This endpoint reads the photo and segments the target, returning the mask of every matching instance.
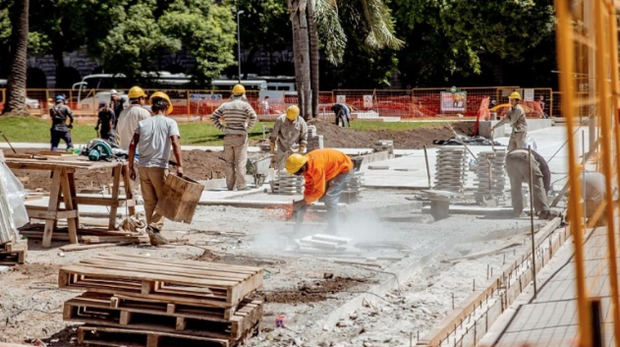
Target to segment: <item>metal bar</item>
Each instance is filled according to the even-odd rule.
[[[530,211],[530,219],[531,233],[530,231],[531,240],[532,272],[532,277],[534,292],[534,299],[537,295],[536,267],[535,252],[535,241],[534,218],[534,210],[533,203],[534,205],[533,192],[533,180],[532,163],[532,159],[531,146],[528,145],[528,159],[529,181],[529,189]]]
[[[428,187],[431,188],[432,188],[431,180],[430,169],[428,158],[427,149],[426,145],[423,146],[425,159],[426,170],[428,182]]]
[[[574,240],[576,276],[576,285],[579,331],[579,341],[582,347],[591,347],[590,310],[587,301],[587,291],[585,283],[582,213],[580,202],[580,189],[579,166],[577,162],[577,154],[575,141],[572,135],[577,110],[570,100],[576,96],[571,74],[574,70],[574,52],[572,26],[571,4],[570,0],[554,0],[557,22],[556,36],[558,68],[561,72],[559,76],[559,84],[562,95],[562,111],[566,121],[568,148],[569,184],[571,188],[569,192],[569,209],[570,227]]]
[[[594,0],[594,9],[596,28],[595,32],[597,48],[595,52],[596,56],[597,94],[600,99],[598,106],[598,112],[600,121],[601,151],[602,167],[605,178],[605,184],[607,207],[606,206],[608,251],[609,278],[610,282],[612,314],[614,325],[614,336],[616,346],[620,346],[620,318],[618,290],[617,261],[615,231],[614,225],[615,223],[612,178],[613,180],[612,165],[611,132],[611,116],[609,100],[609,96],[610,92],[608,84],[603,77],[607,75],[607,60],[606,55],[609,48],[610,42],[605,40],[605,29],[607,26],[604,19],[604,15],[603,0]]]

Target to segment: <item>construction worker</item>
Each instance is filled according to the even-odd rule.
[[[100,103],[99,107],[98,116],[98,120],[95,129],[98,133],[100,138],[106,140],[111,143],[114,143],[115,139],[114,130],[115,119],[116,119],[114,111],[109,106],[104,103]]]
[[[348,127],[350,124],[350,112],[349,107],[342,103],[335,103],[331,108],[335,115],[335,125],[339,126],[339,123],[342,122],[342,127]]]
[[[285,166],[288,173],[300,176],[303,175],[305,180],[304,199],[293,202],[293,210],[295,215],[303,214],[309,205],[320,199],[324,202],[327,208],[328,227],[328,231],[336,234],[338,226],[338,203],[341,195],[346,185],[353,177],[354,165],[351,159],[345,154],[337,150],[331,149],[317,149],[305,155],[295,153],[289,156],[286,161]]]
[[[247,189],[245,179],[246,169],[248,138],[248,133],[253,127],[257,119],[257,115],[245,97],[245,90],[244,86],[240,84],[236,84],[232,90],[232,100],[224,103],[215,110],[212,116],[212,121],[217,128],[224,133],[224,152],[226,183],[228,190],[232,190],[236,187],[238,191]]]
[[[519,148],[525,148],[527,132],[527,125],[525,112],[523,108],[520,104],[521,96],[519,92],[514,91],[509,96],[509,101],[512,106],[503,119],[501,120],[491,128],[491,133],[497,128],[507,123],[511,124],[512,130],[507,150],[508,151]]]
[[[512,205],[515,216],[520,216],[523,209],[522,182],[527,182],[529,186],[530,174],[528,160],[528,150],[524,149],[516,149],[509,152],[506,156],[506,170],[510,180]],[[532,180],[533,184],[532,191],[535,213],[542,219],[548,219],[550,216],[550,211],[547,199],[547,192],[550,188],[550,170],[544,158],[534,151],[531,151],[532,155],[531,160]]]
[[[50,110],[50,118],[52,119],[51,136],[51,150],[53,151],[57,150],[60,140],[64,140],[67,146],[67,150],[73,148],[70,130],[73,126],[74,119],[71,110],[65,103],[65,98],[62,94],[55,97],[55,105]],[[68,118],[70,122],[67,126],[67,118]]]
[[[153,116],[139,122],[129,147],[129,158],[133,158],[139,149],[140,182],[144,204],[147,226],[147,232],[153,246],[167,243],[166,239],[160,234],[164,224],[164,217],[154,211],[158,201],[162,198],[167,174],[171,147],[177,163],[177,176],[183,176],[181,148],[179,143],[180,135],[176,121],[171,118],[167,117],[173,110],[172,103],[168,95],[162,92],[155,92],[149,100],[152,106]],[[129,160],[129,171],[132,179],[136,180],[136,173],[133,160]]]
[[[143,89],[137,86],[134,86],[129,90],[128,95],[130,102],[130,106],[117,115],[117,126],[116,130],[120,147],[123,149],[128,150],[129,146],[139,122],[150,117],[151,113],[143,107],[146,101],[147,96]]]
[[[308,130],[307,125],[303,118],[299,116],[300,110],[297,105],[292,105],[287,108],[286,113],[281,115],[277,118],[272,132],[270,136],[270,143],[271,153],[275,155],[272,160],[272,167],[277,170],[283,170],[286,159],[294,152],[304,153],[307,146],[307,134]]]

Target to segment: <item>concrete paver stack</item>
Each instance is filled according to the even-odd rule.
[[[307,151],[309,152],[316,149],[324,148],[324,144],[323,135],[318,135],[316,126],[312,125],[308,125],[307,143],[308,141],[307,147]]]
[[[102,255],[76,264],[63,266],[60,270],[59,281],[60,288],[88,290],[82,294],[64,303],[63,320],[81,322],[86,324],[78,328],[78,343],[114,346],[144,346],[151,347],[209,345],[228,347],[237,345],[257,332],[263,310],[263,302],[249,298],[262,285],[263,269],[255,267],[182,260],[175,260],[132,255],[115,254],[107,256]]]
[[[506,153],[505,149],[496,149],[495,151],[481,152],[478,154],[478,158],[476,170],[476,194],[475,192],[476,201],[480,203],[485,199],[496,199],[500,200],[504,198],[505,183],[506,179],[504,167]]]
[[[291,175],[285,172],[279,171],[270,183],[271,189],[273,194],[291,195],[302,194],[304,187],[304,180],[303,176]]]
[[[437,158],[435,170],[435,184],[434,189],[456,192],[463,192],[464,187],[465,167],[467,153],[464,148],[440,148],[437,152]]]

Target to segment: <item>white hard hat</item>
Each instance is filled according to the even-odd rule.
[[[117,90],[113,89],[110,91],[111,96],[112,95],[114,95],[114,94],[118,95],[119,94]]]

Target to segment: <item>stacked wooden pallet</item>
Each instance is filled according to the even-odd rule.
[[[0,265],[10,265],[23,264],[25,260],[27,248],[27,243],[19,243],[12,241],[6,243],[0,244]]]
[[[85,293],[65,302],[63,316],[65,320],[86,323],[78,329],[78,342],[97,345],[162,347],[169,346],[235,346],[257,332],[262,314],[262,302],[248,298],[262,285],[263,269],[255,267],[182,260],[173,260],[132,255],[115,254],[100,256],[62,267],[59,274],[59,288],[86,289]]]

